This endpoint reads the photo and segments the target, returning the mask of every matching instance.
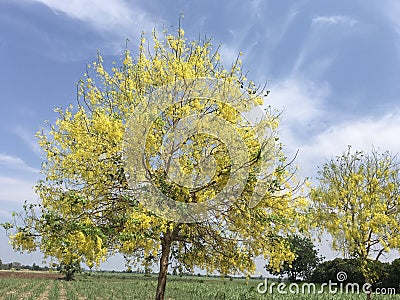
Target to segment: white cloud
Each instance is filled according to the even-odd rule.
[[[271,87],[272,91],[266,102],[267,105],[271,104],[273,108],[283,112],[282,117],[282,124],[285,126],[305,126],[317,118],[322,118],[324,113],[322,106],[325,99],[330,93],[330,89],[327,83],[320,84],[310,81],[299,79],[294,77],[276,83],[272,82]]]
[[[35,185],[36,181],[32,179],[25,179],[9,177],[0,177],[0,202],[3,209],[7,210],[6,203],[18,203],[22,204],[26,199],[30,202],[34,202],[37,197],[33,189],[34,184]]]
[[[12,212],[8,210],[2,209],[0,209],[0,220],[4,220],[11,221],[12,219]]]
[[[344,123],[329,128],[323,132],[315,139],[315,143],[321,151],[321,153],[334,154],[331,152],[337,153],[339,149],[343,149],[349,144],[361,150],[368,150],[372,147],[392,150],[395,152],[400,152],[400,139],[397,138],[400,131],[400,112],[396,112],[394,113],[390,113],[378,119],[368,118],[358,120]]]
[[[86,22],[92,26],[92,27],[101,32],[111,33],[128,37],[133,33],[136,35],[140,34],[142,30],[151,31],[154,26],[154,22],[151,21],[152,17],[144,10],[136,5],[135,7],[129,2],[122,0],[115,0],[111,1],[105,0],[70,0],[66,1],[52,0],[29,0],[32,1],[41,3],[52,9],[56,14],[63,13],[71,18]]]
[[[358,23],[358,21],[348,16],[334,15],[336,16],[318,16],[313,18],[312,20],[312,24],[317,24],[336,25],[341,24],[346,25],[352,27]]]
[[[379,117],[367,116],[340,122],[334,119],[332,114],[324,107],[331,94],[330,87],[327,83],[321,84],[303,79],[294,77],[271,85],[272,92],[266,99],[266,104],[283,111],[281,118],[282,119],[279,134],[287,155],[291,159],[298,149],[300,151],[295,163],[299,165],[301,175],[315,178],[318,167],[331,158],[342,153],[349,145],[358,150],[368,151],[374,148],[382,152],[388,150],[394,153],[400,153],[400,140],[398,136],[400,129],[400,109],[394,108],[391,112]]]
[[[357,120],[349,121],[334,125],[320,132],[312,138],[306,141],[297,140],[297,144],[300,150],[299,161],[303,169],[303,174],[309,176],[315,176],[317,166],[325,162],[334,156],[342,154],[350,144],[354,150],[370,151],[373,147],[381,152],[388,150],[395,154],[400,152],[400,139],[397,138],[400,131],[400,111],[395,112],[387,114],[379,118],[365,118]]]
[[[39,171],[36,169],[29,166],[25,161],[18,157],[0,153],[0,169],[1,173],[0,180],[0,201],[2,210],[1,215],[8,211],[9,212],[16,209],[16,205],[22,204],[25,200],[34,201],[37,197],[34,192],[33,187],[36,183],[39,177]]]
[[[229,69],[238,57],[240,50],[236,50],[236,48],[235,46],[229,47],[225,45],[221,45],[219,49],[219,53],[221,57],[221,61],[225,68],[228,69]]]
[[[278,130],[280,139],[284,146],[284,151],[290,160],[293,158],[298,150],[300,150],[299,155],[295,162],[303,171],[300,173],[305,176],[309,176],[308,169],[303,165],[311,162],[304,158],[303,152],[301,148],[307,143],[311,136],[326,126],[327,113],[323,106],[330,94],[330,86],[326,83],[319,84],[314,82],[296,77],[291,78],[277,82],[271,82],[271,94],[266,98],[265,105],[271,105],[272,108],[282,112],[281,117],[281,122]]]
[[[38,170],[27,165],[21,158],[0,153],[0,167],[5,168],[11,170],[17,170],[24,171],[32,173],[38,173]]]

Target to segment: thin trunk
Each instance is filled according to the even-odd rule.
[[[380,257],[383,253],[384,251],[385,253],[385,249],[383,247],[379,252],[375,259],[375,261],[378,261]],[[390,246],[388,243],[388,248]]]
[[[164,300],[165,291],[166,287],[167,275],[169,260],[170,251],[171,245],[171,233],[168,229],[161,243],[162,247],[162,252],[160,260],[160,268],[158,276],[158,282],[156,296],[156,300]]]
[[[365,281],[365,283],[369,285],[370,286],[368,290],[367,291],[366,298],[367,300],[371,300],[372,298],[372,281],[369,275],[369,273],[367,269],[367,258],[361,258],[361,265],[362,271]]]
[[[372,300],[372,288],[369,288],[369,293],[367,293],[366,298],[368,300]],[[369,283],[369,285],[371,281],[368,279],[367,278],[366,283]]]

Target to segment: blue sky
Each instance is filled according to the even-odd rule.
[[[268,80],[268,87],[271,91],[267,103],[283,111],[280,135],[289,156],[299,149],[297,161],[303,175],[315,177],[317,166],[333,156],[342,153],[349,144],[360,150],[376,148],[400,153],[400,2],[396,0],[309,1],[269,0],[237,1],[182,1],[80,0],[0,0],[0,105],[0,221],[9,221],[12,211],[21,209],[24,200],[36,201],[32,187],[39,178],[41,155],[34,136],[35,132],[42,128],[45,120],[55,120],[54,107],[76,103],[76,83],[85,71],[85,66],[96,59],[98,49],[106,62],[120,61],[127,38],[134,55],[137,48],[139,35],[143,31],[150,33],[153,28],[176,30],[180,13],[184,15],[182,22],[187,38],[196,39],[200,33],[212,37],[215,45],[221,44],[221,57],[227,65],[242,51],[244,67],[249,78],[260,84]],[[6,236],[0,232],[0,258],[4,261],[41,262],[39,254],[21,255],[14,253],[7,244]],[[119,266],[117,259],[111,266]]]

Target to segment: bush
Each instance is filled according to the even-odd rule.
[[[386,272],[383,277],[381,277],[377,283],[377,287],[384,288],[396,288],[396,293],[400,293],[400,258],[395,260],[388,266],[387,265]]]
[[[333,260],[320,263],[313,272],[308,281],[316,283],[340,282],[347,283],[357,283],[361,286],[366,282],[362,272],[360,260],[354,259],[345,259],[337,258]],[[400,259],[396,259],[391,263],[385,263],[373,260],[369,260],[367,264],[367,269],[370,275],[373,279],[373,290],[377,288],[396,288],[396,292],[400,293]],[[345,272],[347,276],[347,279],[343,281],[338,281],[337,276],[338,272]]]
[[[321,283],[326,283],[330,281],[334,282],[338,282],[337,277],[338,272],[345,272],[347,275],[347,280],[343,282],[349,282],[363,284],[364,282],[364,278],[361,271],[361,267],[359,261],[352,259],[345,259],[337,258],[330,261],[323,262],[318,265],[309,279],[310,282]]]

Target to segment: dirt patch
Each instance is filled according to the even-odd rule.
[[[48,272],[22,271],[13,271],[1,270],[0,273],[0,278],[16,278],[37,279],[59,279],[64,277],[60,274],[56,272],[52,273]]]

